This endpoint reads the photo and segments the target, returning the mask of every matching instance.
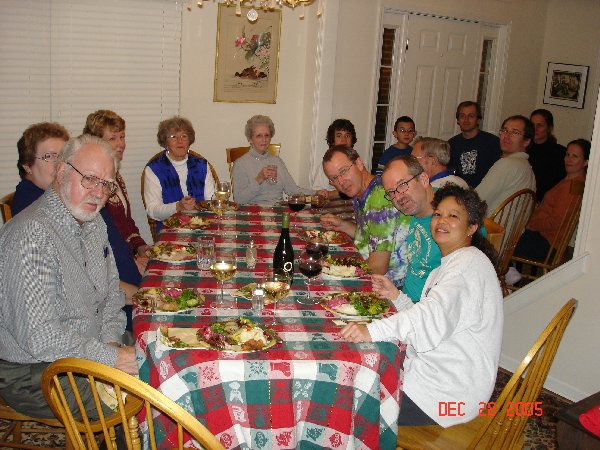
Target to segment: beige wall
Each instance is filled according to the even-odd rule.
[[[571,0],[567,2],[560,0],[550,0],[549,5],[542,56],[539,69],[540,73],[539,83],[537,91],[536,106],[550,110],[555,118],[555,133],[560,143],[565,145],[571,140],[582,137],[588,139],[592,138],[593,120],[600,77],[598,69],[598,64],[600,52],[600,33],[597,28],[600,21],[600,2],[593,0]],[[590,66],[584,110],[543,104],[543,95],[545,84],[545,76],[548,61],[561,63]]]
[[[286,8],[283,15],[279,65],[279,79],[276,104],[244,103],[223,103],[213,102],[213,91],[217,22],[217,3],[205,2],[205,6],[201,8],[193,7],[191,11],[184,9],[183,18],[181,92],[181,114],[192,120],[196,133],[196,142],[192,148],[208,158],[215,167],[220,177],[229,177],[225,155],[225,148],[247,145],[247,141],[244,135],[244,127],[247,119],[256,114],[267,114],[273,119],[276,127],[276,134],[272,142],[282,142],[282,154],[291,173],[297,179],[300,171],[301,159],[300,142],[304,127],[299,120],[302,116],[305,98],[304,92],[306,57],[306,44],[307,28],[302,21],[298,19],[298,11],[294,12]]]

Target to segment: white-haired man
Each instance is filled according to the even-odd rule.
[[[428,175],[430,184],[434,188],[439,188],[450,182],[466,189],[468,185],[463,179],[455,175],[447,168],[450,160],[450,146],[447,141],[440,139],[428,137],[418,137],[414,143],[411,153],[419,162],[425,173]]]
[[[116,188],[114,179],[118,164],[114,151],[108,143],[97,137],[84,135],[68,142],[56,165],[56,177],[51,187],[36,201],[6,224],[0,232],[0,245],[3,250],[0,257],[0,394],[6,402],[19,412],[39,417],[53,417],[40,389],[42,371],[53,361],[65,357],[77,357],[97,361],[137,375],[134,347],[121,347],[120,339],[125,329],[125,316],[121,309],[124,303],[124,294],[119,288],[119,276],[107,237],[106,226],[99,212]],[[85,395],[84,403],[91,407],[92,398]]]

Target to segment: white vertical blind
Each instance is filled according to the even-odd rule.
[[[155,139],[159,120],[179,113],[179,85],[181,50],[181,3],[173,0],[105,0],[101,2],[90,0],[3,0],[0,9],[0,100],[0,194],[11,192],[18,181],[16,166],[16,142],[25,128],[30,124],[45,120],[57,121],[62,124],[75,136],[81,133],[88,113],[100,109],[113,109],[126,120],[127,146],[121,172],[126,181],[136,222],[146,237],[150,238],[139,190],[141,171],[149,158],[160,149]]]

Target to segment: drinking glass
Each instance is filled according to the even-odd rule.
[[[275,174],[275,177],[269,178],[265,181],[269,184],[276,184],[277,182],[277,178]],[[277,165],[269,165],[267,167],[272,168],[270,169],[275,170],[276,173],[277,171]]]
[[[209,270],[212,263],[214,253],[215,241],[214,237],[202,237],[198,240],[197,251],[197,262],[198,268],[202,270]]]
[[[217,183],[215,195],[216,200],[221,200],[226,202],[229,200],[231,193],[231,186],[230,182],[224,181]]]
[[[211,200],[210,207],[211,211],[217,215],[218,229],[219,235],[221,228],[221,221],[228,203],[227,200],[217,199],[216,193]]]
[[[329,246],[325,239],[317,237],[312,240],[306,244],[305,249],[306,253],[314,255],[320,259],[322,264],[324,259],[325,259],[329,252]],[[322,285],[324,280],[318,275],[312,278],[307,278],[306,283],[308,285]]]
[[[229,300],[225,300],[224,293],[224,282],[234,277],[237,268],[236,261],[236,256],[235,249],[231,248],[224,249],[219,249],[215,251],[215,255],[210,266],[211,275],[221,284],[221,294],[214,305],[218,308],[233,308],[233,301]]]
[[[308,294],[307,298],[301,297],[296,300],[302,304],[309,305],[317,304],[317,299],[311,298],[310,289],[311,284],[311,279],[319,275],[322,270],[322,257],[320,253],[311,253],[304,251],[299,258],[299,271],[306,277],[306,281]]]
[[[291,279],[291,272],[287,272],[280,269],[267,269],[264,274],[262,285],[265,297],[272,301],[273,309],[273,315],[271,320],[267,325],[276,325],[276,318],[277,302],[286,297],[290,291]]]
[[[323,207],[327,203],[327,199],[324,195],[316,194],[311,196],[310,201],[312,208],[317,210]]]

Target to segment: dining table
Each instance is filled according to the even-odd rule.
[[[216,249],[232,248],[236,255],[237,270],[233,278],[225,282],[225,294],[232,301],[233,309],[214,307],[221,287],[208,270],[199,270],[195,260],[176,264],[149,259],[140,288],[165,287],[191,288],[204,295],[205,301],[196,308],[180,313],[153,312],[147,308],[134,308],[133,327],[140,378],[169,397],[193,415],[212,432],[226,449],[391,449],[396,447],[397,419],[401,402],[405,345],[399,342],[350,343],[340,336],[343,319],[322,306],[318,298],[329,293],[371,290],[370,277],[337,278],[323,275],[319,284],[308,286],[296,268],[289,295],[277,303],[275,312],[272,305],[266,305],[260,314],[253,312],[251,299],[233,296],[239,288],[253,282],[260,283],[263,272],[272,266],[273,253],[281,231],[281,216],[288,207],[284,204],[275,206],[241,205],[219,217],[209,211],[194,212],[210,222],[203,229],[193,230],[162,227],[158,242],[194,244],[202,237],[214,236]],[[171,348],[160,339],[161,327],[201,328],[217,321],[234,320],[239,317],[245,317],[259,324],[274,323],[271,327],[279,336],[279,343],[265,350],[243,353],[200,348]],[[328,208],[317,210],[308,205],[303,211],[291,213],[290,232],[296,257],[302,252],[306,242],[300,238],[303,230],[320,230],[319,218]],[[177,429],[167,418],[157,413],[153,419],[161,449],[176,443]],[[345,243],[328,246],[332,256],[358,256],[350,236]],[[257,250],[256,267],[248,268],[244,255],[251,240]],[[352,215],[351,203],[344,203],[335,213]],[[316,304],[305,305],[308,287]],[[140,430],[145,431],[144,417],[140,417]],[[396,311],[390,303],[389,315]]]

